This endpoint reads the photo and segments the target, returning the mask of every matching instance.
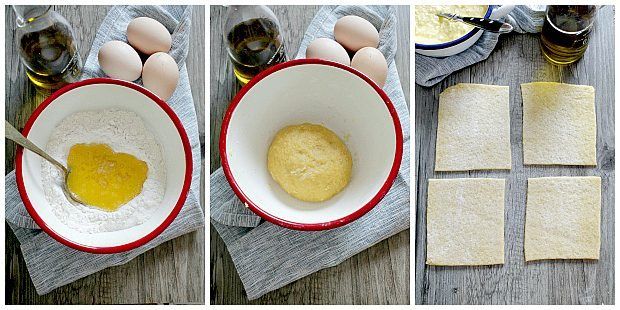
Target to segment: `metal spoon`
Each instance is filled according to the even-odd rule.
[[[77,205],[81,204],[86,205],[77,197],[70,191],[67,185],[67,179],[69,175],[70,171],[69,169],[46,153],[25,137],[15,128],[9,123],[5,119],[5,137],[10,140],[11,140],[29,150],[42,157],[62,171],[63,175],[63,181],[62,188],[64,193],[66,197],[72,204]]]
[[[502,33],[508,33],[513,30],[513,26],[507,23],[504,23],[500,21],[491,19],[476,17],[464,17],[449,13],[437,13],[436,15],[453,21],[462,22],[481,29],[493,32]]]

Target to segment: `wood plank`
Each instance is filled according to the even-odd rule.
[[[417,203],[415,253],[416,304],[614,304],[614,185],[615,181],[614,132],[614,6],[606,6],[601,10],[586,53],[580,61],[573,65],[563,68],[554,67],[544,60],[540,51],[538,34],[512,34],[501,37],[496,49],[487,60],[456,72],[434,87],[427,88],[416,85],[416,138]],[[489,176],[507,179],[505,215],[505,264],[501,266],[467,267],[438,267],[425,265],[425,249],[426,241],[425,218],[428,178],[483,177]],[[578,260],[564,261],[560,260],[524,263],[523,246],[527,178],[546,176],[576,176],[597,175],[602,177],[602,242],[600,259],[597,263]],[[510,86],[511,135],[513,171],[479,171],[452,173],[434,173],[435,145],[437,122],[438,96],[443,89],[460,82],[480,83]],[[595,86],[596,92],[597,138],[598,166],[594,168],[553,166],[549,167],[523,166],[522,145],[522,102],[520,84],[533,81],[554,81]]]
[[[205,247],[204,228],[165,243],[122,266],[112,267],[57,289],[47,295],[39,296],[35,291],[19,249],[19,244],[9,227],[5,224],[7,235],[5,243],[6,304],[101,304],[194,303],[203,304],[205,299],[204,280],[204,267]],[[5,55],[6,71],[5,83],[6,87],[5,108],[6,118],[18,128],[22,128],[35,107],[50,94],[38,93],[27,79],[19,60],[14,43],[15,16],[10,6],[6,6],[5,25],[5,38],[7,46]],[[205,15],[203,6],[198,6],[193,9],[192,22],[192,38],[187,63],[188,72],[200,128],[204,128],[204,47]],[[85,60],[100,24],[108,12],[109,6],[54,6],[53,8],[66,18],[74,28],[81,56]],[[6,142],[5,165],[7,173],[13,169],[15,147],[12,143]],[[204,129],[200,133],[203,149],[202,156],[204,173]],[[204,207],[204,185],[201,201]]]
[[[325,269],[308,276],[253,301],[248,301],[241,282],[224,244],[215,229],[211,226],[210,246],[211,268],[211,304],[409,304],[409,231],[407,230],[389,238],[349,259],[335,267]],[[221,166],[217,141],[219,136],[222,119],[229,102],[240,87],[234,77],[223,41],[221,27],[225,12],[222,6],[210,6],[211,30],[211,66],[210,70],[211,88],[210,124],[211,142],[211,173]],[[320,6],[270,6],[281,22],[289,58],[294,57],[307,27]],[[398,11],[399,25],[397,34],[399,53],[395,59],[407,101],[409,103],[409,6],[399,6]]]

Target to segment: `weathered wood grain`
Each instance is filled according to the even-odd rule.
[[[607,6],[601,11],[586,54],[579,62],[564,68],[555,67],[546,62],[541,55],[538,35],[526,34],[511,34],[502,37],[496,49],[487,60],[456,72],[434,87],[426,88],[416,85],[415,153],[417,190],[415,281],[415,303],[420,304],[614,304],[614,201],[615,165],[614,148],[614,6]],[[505,209],[505,264],[501,266],[467,267],[438,267],[425,265],[426,228],[425,221],[428,178],[482,177],[507,178]],[[601,253],[599,262],[576,260],[564,261],[560,260],[524,263],[523,244],[527,178],[547,176],[576,176],[594,175],[602,177],[602,190]],[[459,82],[504,85],[510,86],[511,135],[512,151],[512,171],[479,171],[455,173],[434,173],[435,146],[439,92]],[[522,145],[522,102],[520,84],[533,81],[556,81],[568,83],[592,85],[596,90],[597,140],[598,166],[594,168],[553,166],[549,167],[523,166]]]
[[[237,273],[223,242],[215,229],[211,226],[210,249],[211,295],[210,300],[211,304],[395,304],[409,304],[409,230],[402,232],[364,251],[335,267],[326,269],[299,280],[253,301],[248,301]],[[211,60],[210,73],[211,93],[210,97],[211,173],[221,166],[217,141],[219,137],[222,118],[229,103],[240,87],[234,78],[223,40],[221,29],[225,8],[218,6],[210,7],[211,29]],[[289,58],[294,56],[307,27],[319,8],[318,6],[271,6],[282,25]],[[406,98],[409,103],[409,7],[399,7],[398,53],[396,61]]]
[[[204,277],[205,242],[204,228],[165,243],[122,266],[112,267],[57,289],[50,293],[42,296],[37,295],[20,252],[19,243],[6,223],[7,236],[5,241],[6,259],[5,274],[6,288],[5,292],[7,304],[143,304],[180,303],[203,304],[205,300]],[[6,6],[5,24],[6,56],[6,84],[5,107],[6,119],[21,129],[32,112],[49,94],[38,93],[28,80],[20,63],[14,43],[15,16],[10,6]],[[196,6],[193,11],[192,22],[192,39],[187,60],[187,66],[201,132],[203,167],[204,173],[204,56],[205,52],[204,45],[205,18],[203,6]],[[82,58],[86,58],[99,25],[108,12],[108,6],[55,6],[54,9],[64,16],[74,28]],[[6,173],[14,169],[14,143],[6,142],[5,163]],[[201,196],[204,207],[204,191]]]

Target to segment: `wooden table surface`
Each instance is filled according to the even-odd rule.
[[[416,217],[415,300],[416,304],[614,304],[614,171],[615,167],[614,146],[614,7],[609,5],[601,10],[590,40],[590,44],[583,58],[575,64],[562,68],[552,66],[543,59],[539,45],[539,36],[531,34],[513,34],[502,36],[495,50],[488,59],[452,74],[440,83],[430,88],[416,86],[416,131],[417,213]],[[425,218],[428,178],[484,177],[507,178],[505,217],[505,264],[496,266],[466,267],[438,267],[425,265],[425,251],[426,239]],[[523,241],[527,178],[546,176],[579,176],[583,175],[601,176],[602,180],[601,252],[599,261],[561,260],[524,263]],[[434,167],[438,104],[438,95],[446,88],[460,82],[505,85],[510,87],[511,138],[512,148],[512,171],[480,171],[457,173],[434,173]],[[597,140],[597,168],[574,167],[524,167],[522,153],[522,105],[520,84],[533,81],[553,81],[594,86],[596,90]]]
[[[335,267],[325,269],[308,276],[253,301],[248,301],[239,277],[223,242],[215,229],[211,227],[210,247],[211,265],[211,304],[400,304],[409,304],[409,230],[399,233],[356,255]],[[236,81],[227,55],[220,27],[226,10],[220,6],[212,6],[210,10],[211,24],[211,60],[210,131],[211,141],[210,156],[211,160],[210,171],[213,172],[221,166],[217,141],[219,134],[223,115],[229,103],[240,87]],[[289,57],[294,57],[307,27],[320,6],[271,6],[282,27]],[[407,101],[409,103],[409,7],[398,7],[398,53],[396,62]]]
[[[165,243],[141,255],[125,265],[109,268],[59,288],[41,297],[36,292],[23,259],[17,240],[7,224],[5,224],[6,233],[5,250],[6,304],[151,304],[155,303],[200,304],[205,303],[204,274],[205,245],[204,228]],[[5,25],[6,55],[6,88],[5,107],[6,119],[20,130],[32,112],[49,94],[37,92],[27,78],[23,68],[20,64],[14,42],[15,15],[10,6],[6,6]],[[194,100],[199,121],[200,137],[202,144],[203,171],[202,186],[204,190],[204,58],[204,43],[205,19],[203,6],[196,6],[193,10],[191,35],[190,50],[187,59],[187,67]],[[53,9],[63,15],[73,27],[80,47],[81,57],[85,60],[97,30],[108,11],[109,6],[54,6]],[[5,165],[7,173],[14,169],[14,160],[15,148],[13,142],[6,142]],[[204,207],[204,191],[200,196]]]

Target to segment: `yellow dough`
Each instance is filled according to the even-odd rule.
[[[275,181],[290,195],[301,200],[311,202],[321,202],[329,199],[344,189],[350,180],[352,165],[352,160],[350,152],[338,136],[328,129],[320,125],[306,123],[299,125],[286,126],[277,133],[268,151],[268,170]]]
[[[588,176],[584,177],[554,177],[528,178],[524,247],[525,261],[552,259],[599,259],[600,248],[601,186],[601,178],[597,176]]]
[[[504,86],[461,83],[444,90],[439,97],[438,125],[437,130],[435,171],[457,171],[503,169],[511,169],[510,119],[509,94],[509,86]]]
[[[547,82],[536,82],[521,85],[523,101],[523,152],[525,165],[581,165],[596,166],[596,131],[595,90],[592,86],[567,84]]]
[[[458,266],[463,265],[491,265],[504,263],[504,207],[505,179],[477,178],[468,179],[429,179],[428,188],[428,197],[426,215],[427,233],[426,264],[431,265]]]

